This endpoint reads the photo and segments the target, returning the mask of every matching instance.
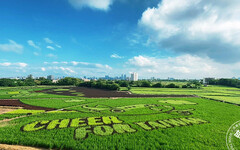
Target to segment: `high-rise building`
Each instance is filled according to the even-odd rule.
[[[131,76],[130,80],[133,81],[138,81],[138,73],[134,73],[136,72],[132,73],[131,72]]]
[[[32,74],[28,75],[27,79],[28,78],[29,79],[33,79],[33,75]]]
[[[120,78],[122,80],[126,80],[127,78],[126,74],[122,74]]]
[[[54,80],[54,76],[52,75],[48,75],[47,78],[49,80]]]

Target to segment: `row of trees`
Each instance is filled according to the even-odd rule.
[[[66,78],[58,80],[58,82],[57,83],[53,83],[52,81],[45,78],[34,79],[30,78],[20,80],[12,79],[0,79],[0,86],[10,87],[21,86],[28,86],[45,85],[73,85],[77,86],[78,85],[82,82],[83,82],[82,80],[75,78],[66,77]]]
[[[199,88],[203,85],[198,81],[197,80],[189,82],[185,85],[182,85],[182,86],[174,84],[175,83],[170,83],[165,85],[160,82],[154,83],[151,82],[147,80],[143,80],[141,81],[134,81],[136,82],[130,81],[131,82],[127,81],[116,81],[116,83],[117,83],[122,87],[129,87],[127,86],[134,87],[147,87],[164,88],[182,88],[180,87],[185,88]]]
[[[130,91],[131,87],[146,87],[163,88],[199,88],[203,85],[198,81],[192,81],[188,83],[185,85],[180,86],[173,83],[171,83],[164,85],[160,82],[155,83],[151,83],[151,82],[147,80],[137,81],[113,81],[99,80],[97,81],[93,81],[80,83],[79,86],[86,87],[98,88],[102,89],[117,90],[121,87],[127,87],[128,91],[129,89]]]
[[[120,85],[112,81],[109,81],[99,80],[97,81],[83,82],[78,85],[78,86],[82,87],[97,88],[101,89],[116,90],[120,90]]]
[[[209,81],[209,84],[212,85],[220,85],[234,87],[240,88],[240,80],[236,79],[213,79]]]
[[[129,90],[133,87],[146,87],[165,88],[197,88],[201,86],[201,85],[202,84],[197,81],[190,82],[185,85],[181,86],[177,85],[173,83],[170,83],[164,86],[161,82],[153,83],[147,80],[137,81],[120,81],[122,80],[117,81],[99,80],[95,81],[85,82],[83,80],[76,78],[66,77],[66,78],[58,80],[58,82],[54,83],[50,80],[43,78],[36,79],[28,78],[23,80],[9,79],[0,79],[0,86],[7,86],[11,87],[18,86],[26,86],[45,85],[71,85],[76,86],[87,87],[104,89],[115,90],[119,90],[121,86],[122,87],[127,87],[128,91]]]

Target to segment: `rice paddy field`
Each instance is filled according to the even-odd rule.
[[[59,149],[139,149],[139,150],[152,149],[217,149],[215,150],[227,149],[226,142],[226,135],[229,128],[235,122],[240,120],[240,111],[239,107],[240,101],[240,89],[217,86],[211,86],[200,89],[176,89],[154,88],[132,88],[131,92],[137,94],[159,95],[159,97],[124,97],[105,97],[93,98],[85,97],[84,92],[77,91],[69,87],[30,87],[0,88],[0,143],[4,144],[21,145],[44,148]],[[172,95],[192,95],[188,97],[170,97]],[[161,95],[171,95],[166,97],[161,97]],[[64,93],[73,93],[65,96]]]
[[[132,93],[139,94],[159,94],[159,95],[163,94],[167,94],[186,95],[195,95],[203,97],[208,98],[214,99],[222,101],[230,102],[238,104],[240,104],[240,89],[238,88],[231,87],[217,86],[209,86],[207,87],[203,87],[199,89],[195,89],[175,88],[171,89],[167,88],[146,88],[136,87],[138,88],[133,87],[131,90]]]

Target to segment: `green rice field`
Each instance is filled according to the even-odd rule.
[[[34,110],[22,108],[16,109],[0,114],[0,143],[16,145],[21,145],[52,149],[94,149],[98,150],[115,149],[135,149],[139,150],[154,149],[202,149],[207,150],[211,149],[216,150],[227,149],[226,144],[226,135],[229,128],[232,124],[239,120],[240,109],[238,105],[221,102],[223,101],[240,104],[240,89],[227,87],[215,86],[204,87],[200,89],[178,89],[156,88],[132,88],[130,92],[138,94],[157,94],[162,95],[167,94],[192,95],[196,95],[196,97],[175,98],[171,97],[137,98],[86,98],[83,93],[76,96],[71,96],[47,94],[38,91],[45,89],[58,88],[54,91],[61,92],[67,91],[66,87],[43,87],[30,87],[0,88],[0,101],[7,99],[19,99],[22,103],[33,106],[38,106],[44,108],[50,108],[54,110]],[[207,98],[215,99],[216,101],[208,99]]]
[[[141,94],[160,94],[158,95],[165,94],[170,94],[189,95],[195,95],[207,98],[211,98],[213,99],[220,100],[233,103],[240,104],[240,89],[238,88],[231,87],[217,86],[210,86],[206,87],[203,87],[199,89],[194,89],[176,88],[151,88],[133,87],[131,90],[132,93]]]

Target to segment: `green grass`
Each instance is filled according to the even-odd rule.
[[[43,94],[35,95],[34,91],[43,87],[25,88],[24,89],[16,88],[2,88],[0,91],[0,97],[8,97],[7,92],[14,91],[20,91],[18,98],[24,103],[37,106],[52,108],[70,110],[68,111],[60,111],[40,112],[36,111],[19,109],[9,113],[0,115],[0,120],[7,118],[13,118],[22,114],[31,113],[32,115],[13,120],[6,126],[0,125],[0,143],[26,145],[46,148],[65,149],[138,149],[142,150],[149,149],[226,149],[225,138],[228,128],[235,122],[239,120],[240,111],[239,106],[201,98],[200,97],[182,98],[118,98],[120,99],[73,97],[67,96]],[[147,94],[191,94],[219,99],[227,97],[227,101],[234,101],[238,103],[240,92],[235,88],[213,86],[200,89],[169,89],[147,88],[132,88],[132,93]],[[205,121],[203,124],[189,124],[185,122],[179,122],[179,120],[186,120],[186,118],[195,118]],[[22,95],[29,93],[34,95],[26,97]],[[144,123],[148,123],[148,126]]]

